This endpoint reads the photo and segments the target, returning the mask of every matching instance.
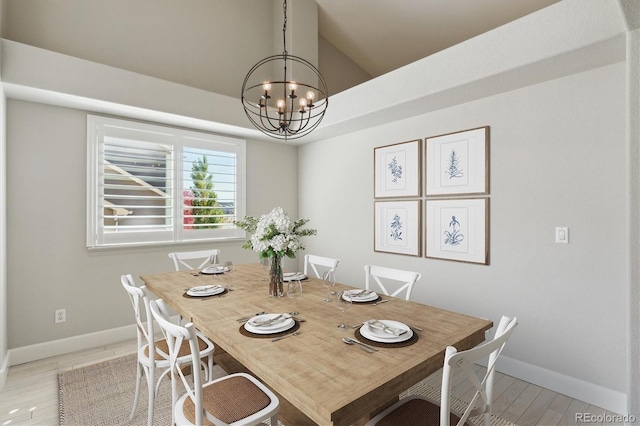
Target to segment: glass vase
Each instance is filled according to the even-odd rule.
[[[270,277],[269,286],[269,297],[283,297],[284,293],[283,286],[284,279],[283,264],[283,256],[275,256],[270,258],[269,279]]]

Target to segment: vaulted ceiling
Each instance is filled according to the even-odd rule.
[[[374,78],[512,21],[555,3],[560,0],[316,0],[319,8],[319,34],[327,40]]]

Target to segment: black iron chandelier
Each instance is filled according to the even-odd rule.
[[[328,93],[325,81],[316,67],[302,58],[288,54],[286,47],[287,1],[284,0],[283,53],[265,58],[253,66],[246,76],[242,86],[242,102],[246,115],[257,129],[269,136],[283,140],[300,138],[314,130],[322,120],[328,105]]]

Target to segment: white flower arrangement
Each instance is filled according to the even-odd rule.
[[[299,250],[303,250],[304,246],[301,244],[300,237],[318,234],[315,229],[301,229],[305,224],[309,222],[309,219],[301,219],[297,221],[292,221],[281,207],[276,207],[269,213],[261,216],[259,220],[251,216],[246,216],[243,221],[234,221],[235,225],[251,234],[251,238],[243,245],[243,248],[250,248],[259,253],[260,258],[273,257],[286,257],[295,258],[295,253]]]

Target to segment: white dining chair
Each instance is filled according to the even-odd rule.
[[[181,270],[181,265],[188,270],[201,269],[207,264],[217,264],[220,251],[219,249],[211,249],[207,250],[192,251],[180,252],[172,252],[167,255],[173,260],[175,269],[177,271]],[[199,266],[192,266],[197,265]]]
[[[406,300],[410,300],[411,295],[414,285],[421,277],[420,273],[373,265],[365,265],[365,288],[368,290],[372,290],[372,278],[385,295],[396,297],[406,290],[405,297]],[[388,291],[386,287],[383,283],[383,279],[389,285],[393,285],[388,282],[395,282],[396,287],[400,281],[399,288],[392,292]]]
[[[314,255],[308,254],[304,256],[304,267],[303,272],[305,276],[308,276],[310,268],[312,270],[316,277],[321,279],[326,272],[330,272],[334,274],[336,269],[340,263],[339,259],[325,257]],[[320,267],[320,270],[317,269]]]
[[[149,300],[156,298],[145,286],[137,287],[131,275],[121,275],[121,282],[129,297],[133,306],[137,328],[137,355],[138,361],[137,365],[136,384],[133,407],[129,419],[133,419],[138,406],[142,377],[143,373],[146,377],[148,389],[148,425],[153,426],[153,411],[154,403],[161,381],[170,371],[169,350],[165,339],[155,340],[154,322],[150,309]],[[197,360],[202,359],[207,363],[200,362],[208,377],[212,374],[213,364],[213,355],[215,348],[212,342],[203,335],[198,332],[199,355]],[[185,344],[181,350],[179,361],[184,364],[192,363],[189,345]],[[159,377],[155,378],[157,371],[162,371]]]
[[[458,425],[481,425],[488,426],[492,424],[493,416],[491,410],[493,399],[493,386],[496,362],[517,324],[517,318],[511,318],[503,316],[498,325],[494,338],[490,341],[465,351],[459,352],[452,346],[446,347],[442,381],[440,394],[431,397],[420,395],[412,395],[405,397],[370,420],[365,426],[416,425],[432,425],[449,426],[452,422]],[[461,368],[476,391],[469,404],[451,397],[453,372],[455,368]],[[475,371],[474,364],[488,356],[487,368],[483,377],[479,378]]]
[[[179,425],[194,425],[199,426],[204,423],[218,425],[256,425],[269,418],[272,425],[278,425],[279,399],[265,386],[251,375],[243,373],[232,374],[203,383],[201,375],[196,373],[192,374],[192,381],[187,380],[180,367],[179,352],[183,343],[188,343],[191,348],[191,355],[194,363],[198,361],[199,349],[196,339],[196,332],[193,323],[180,326],[168,321],[166,304],[161,298],[150,302],[151,312],[161,329],[168,343],[172,384],[172,403],[173,423]],[[186,391],[179,399],[177,393],[179,381]]]

